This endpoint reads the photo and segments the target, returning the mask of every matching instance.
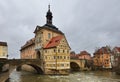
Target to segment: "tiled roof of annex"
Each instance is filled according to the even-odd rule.
[[[59,45],[60,41],[60,40],[64,37],[60,35],[60,36],[53,37],[44,48],[47,49],[47,48],[51,48],[55,47]]]
[[[22,46],[20,50],[22,50],[30,46],[31,45],[35,44],[35,38],[33,38],[29,40],[25,43],[26,44]]]

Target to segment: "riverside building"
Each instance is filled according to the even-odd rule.
[[[99,49],[98,49],[94,52],[93,61],[93,65],[98,68],[100,68],[103,69],[101,68],[106,69],[111,69],[112,68],[111,61],[111,51],[109,47],[108,46],[104,46],[106,47],[103,47]]]
[[[8,57],[8,47],[7,42],[0,42],[0,59],[7,59]]]
[[[34,57],[29,57],[29,59],[40,59],[43,63],[44,70],[45,74],[67,74],[69,73],[70,65],[70,47],[65,36],[63,32],[58,29],[55,25],[53,25],[52,21],[53,15],[52,17],[52,12],[50,10],[50,5],[49,5],[47,14],[46,15],[46,24],[42,26],[36,26],[36,28],[34,32],[35,33],[35,37],[33,38],[35,38],[34,43],[34,49],[33,49],[35,53],[33,56]],[[21,47],[21,53],[23,53],[24,50],[28,50],[24,47]],[[21,54],[21,58],[24,59],[24,55],[25,54]],[[26,54],[26,55],[30,55],[28,54],[30,53]]]

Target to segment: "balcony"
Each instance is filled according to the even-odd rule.
[[[37,51],[41,49],[42,47],[41,46],[37,46],[36,48],[35,46],[35,51]]]

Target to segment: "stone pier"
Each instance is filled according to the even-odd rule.
[[[0,76],[0,82],[6,82],[7,79],[9,79],[9,72],[3,72],[5,73],[1,73]]]

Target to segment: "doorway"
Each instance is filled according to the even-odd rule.
[[[35,59],[41,59],[41,55],[40,51],[37,51],[37,57],[36,55],[37,58]]]

